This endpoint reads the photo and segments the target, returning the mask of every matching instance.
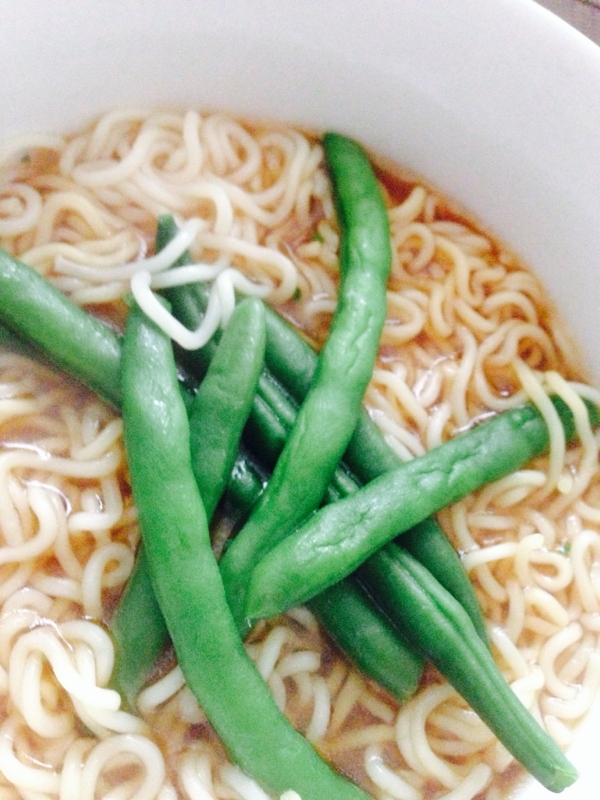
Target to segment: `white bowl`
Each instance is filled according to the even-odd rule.
[[[357,137],[374,151],[403,164],[461,202],[541,275],[580,342],[584,361],[595,378],[600,378],[600,338],[597,333],[600,292],[600,48],[530,0],[315,0],[60,0],[0,0],[3,45],[0,49],[0,134],[36,130],[64,132],[86,122],[103,110],[119,105],[159,105],[222,108],[253,117],[278,118],[312,128],[334,128]],[[594,754],[584,749],[600,729],[600,716],[588,723],[571,754],[584,776],[563,798],[583,800],[596,796]],[[530,783],[519,792],[521,800],[539,800],[553,795]]]

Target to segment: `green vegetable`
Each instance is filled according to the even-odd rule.
[[[267,341],[265,357],[267,367],[293,399],[298,403],[303,400],[311,385],[317,365],[318,356],[309,344],[284,319],[271,309],[266,307]],[[360,412],[356,427],[344,455],[344,462],[353,474],[363,482],[367,482],[388,470],[396,467],[401,462],[385,441],[381,433],[364,409]]]
[[[540,726],[514,693],[496,666],[489,650],[478,635],[469,617],[457,601],[433,579],[426,569],[408,553],[393,543],[386,546],[360,568],[359,575],[369,591],[376,592],[380,602],[409,640],[451,683],[515,758],[550,791],[559,792],[576,781],[577,772],[551,738]]]
[[[386,286],[391,264],[390,234],[387,213],[382,194],[366,154],[356,143],[335,134],[326,134],[323,140],[327,163],[332,175],[341,229],[340,261],[342,274],[337,306],[326,343],[321,353],[311,388],[299,410],[293,429],[276,464],[271,478],[249,520],[226,551],[220,566],[227,595],[235,620],[243,620],[244,597],[250,570],[260,556],[271,548],[320,503],[356,425],[364,393],[370,379],[386,312]]]
[[[245,440],[250,448],[255,452],[267,466],[273,469],[295,424],[298,411],[298,407],[282,388],[278,381],[267,371],[263,371],[259,381],[257,393],[245,432]],[[340,464],[334,471],[324,497],[325,502],[335,502],[340,496],[344,496],[356,490],[357,485],[353,476],[349,474],[344,464]]]
[[[359,668],[385,688],[401,702],[416,692],[424,665],[365,594],[352,586],[341,587],[327,594],[320,606],[327,611],[321,615],[315,604],[315,611],[326,626],[334,639]],[[260,377],[249,423],[255,431],[254,437],[249,437],[261,456],[271,466],[276,462],[296,417],[297,410],[275,379],[264,370]],[[199,285],[183,288],[179,287],[169,292],[169,300],[173,302],[175,312],[182,314],[184,323],[191,327],[199,325],[201,311],[207,300],[206,287]],[[261,487],[252,488],[253,474],[238,461],[238,471],[233,473],[230,485],[230,496],[239,492],[240,475],[245,476],[247,493],[245,503],[248,510],[259,496]],[[357,488],[351,478],[339,468],[334,475],[333,486],[328,488],[327,499],[333,501]],[[165,246],[176,233],[176,228],[172,217],[160,217],[157,228],[157,251]],[[190,361],[199,362],[200,372],[206,369],[207,355],[205,350],[192,353]],[[357,614],[362,621],[363,634],[356,636]],[[200,439],[192,435],[192,454],[196,443],[201,446]],[[274,312],[265,307],[266,316],[274,316]],[[145,599],[138,595],[134,602],[143,603]],[[127,594],[123,600],[127,603],[134,600]],[[352,608],[346,605],[349,596],[352,601]],[[379,653],[379,658],[373,658],[372,653]],[[135,622],[135,614],[131,612],[130,617]],[[180,261],[188,259],[185,253]],[[311,350],[313,367],[314,355]]]
[[[268,371],[263,371],[245,432],[245,441],[271,469],[276,462],[297,414],[293,401],[301,402],[310,389],[317,365],[317,354],[285,320],[266,305],[267,342],[265,355]],[[486,639],[484,621],[472,586],[460,560],[448,545],[447,536],[432,517],[427,526],[428,546],[421,548],[420,557],[433,556],[425,565],[434,570],[443,585],[454,593],[468,609],[477,628]],[[361,410],[356,427],[344,455],[345,463],[360,480],[367,482],[389,470],[395,469],[401,463],[365,410]],[[191,330],[200,323],[208,301],[208,289],[200,284],[184,287],[174,287],[165,293],[172,305],[175,316]],[[334,474],[324,500],[330,503],[355,491],[356,487],[342,464]],[[165,215],[158,218],[156,247],[159,251],[177,234],[177,228],[172,216]],[[191,369],[198,374],[207,369],[207,348],[189,354]],[[185,264],[190,256],[184,254],[177,264]]]
[[[236,459],[243,429],[249,415],[264,360],[265,340],[265,324],[264,305],[257,299],[247,298],[237,305],[215,351],[206,375],[196,394],[189,413],[191,438],[190,447],[193,457],[193,471],[202,496],[207,516],[210,520],[228,482]]]
[[[35,336],[42,351],[51,358],[59,358],[62,365],[78,378],[88,381],[89,373],[80,374],[80,365],[94,362],[97,325],[103,324],[82,311],[50,284],[25,265],[15,261],[20,285],[34,287],[28,301],[35,297],[37,304],[34,314],[19,319],[19,328],[23,336]],[[142,562],[138,563],[111,623],[118,654],[113,681],[131,705],[151,672],[166,637],[166,630],[147,579]],[[120,393],[118,382],[121,339],[104,325],[106,337],[117,345],[103,350],[103,369],[89,381],[104,397],[113,397],[117,404]],[[306,380],[314,371],[315,355],[289,327],[267,308],[271,331],[279,326],[282,336],[271,336],[271,342],[283,342],[290,345],[290,355],[296,364],[296,374]],[[236,509],[242,504],[246,506],[242,519],[255,501],[258,491],[254,469],[244,457],[236,462],[228,490]],[[197,314],[202,314],[202,296],[207,294],[205,286],[195,286],[193,292],[179,292],[176,298],[179,312],[184,309],[190,325],[198,324]],[[163,246],[177,231],[171,216],[159,219],[158,246]],[[407,696],[417,684],[419,672],[416,661],[412,670],[405,670],[401,696]],[[393,692],[396,677],[381,671],[369,674]],[[275,444],[280,447],[287,434],[286,427],[271,413],[272,425],[279,426]],[[14,316],[4,302],[15,294],[8,290],[0,299],[0,315],[5,314],[10,320]],[[354,648],[349,654],[364,671],[369,669],[362,660],[367,656]],[[76,338],[70,336],[67,323],[72,319],[82,334]],[[75,357],[65,361],[59,352],[64,347],[74,352]],[[267,374],[261,385],[269,387],[268,397],[274,399],[271,389],[274,384]],[[4,342],[21,342],[4,328]],[[64,331],[60,340],[45,338],[58,330]],[[198,354],[204,371],[209,360],[207,356]],[[48,324],[39,329],[36,322],[42,316]],[[341,610],[338,626],[348,625]],[[393,646],[400,648],[399,659],[406,647],[401,642]],[[340,641],[343,634],[332,631],[333,637]],[[137,658],[131,659],[124,654],[135,652]],[[298,344],[305,355],[298,358]],[[329,499],[337,499],[337,494],[334,490]],[[384,627],[389,624],[383,619],[381,623]],[[280,450],[274,450],[275,459]]]
[[[470,618],[482,641],[487,643],[488,637],[483,616],[472,586],[466,575],[459,557],[437,522],[432,516],[420,522],[398,538],[397,544],[407,551],[430,572],[433,577],[459,602]]]
[[[258,300],[248,299],[237,306],[219,342],[205,377],[196,394],[189,410],[190,441],[188,445],[197,486],[202,496],[206,517],[210,520],[235,466],[243,427],[247,418],[264,358],[265,334],[264,307]],[[148,679],[168,638],[167,629],[151,586],[144,549],[140,548],[134,568],[110,625],[116,648],[116,658],[112,682],[133,708],[138,693]],[[261,487],[253,485],[254,501]]]
[[[289,426],[293,413],[290,409],[290,400],[282,393],[281,384],[293,399],[300,402],[311,385],[317,361],[316,353],[281,316],[266,308],[267,333],[266,364],[279,383],[265,388],[260,384],[259,392],[271,409],[262,415],[258,411],[252,416],[251,442],[262,456],[264,442],[274,442],[268,432],[271,422],[267,415],[275,409],[279,418]],[[431,517],[403,537],[402,543],[465,607],[483,640],[487,641],[484,619],[472,585],[459,557],[450,544],[446,535],[435,519]],[[355,429],[344,456],[344,464],[361,482],[366,483],[397,467],[402,463],[389,446],[367,412],[362,410]],[[352,494],[356,487],[350,487],[342,474],[342,469],[338,469],[331,481],[340,496]],[[280,394],[276,399],[277,388]]]
[[[241,768],[272,792],[297,791],[304,800],[367,800],[365,793],[332,771],[279,712],[266,685],[247,656],[226,602],[218,567],[212,553],[204,509],[194,479],[189,452],[189,428],[185,407],[180,398],[171,344],[136,307],[129,313],[123,350],[123,407],[124,433],[134,499],[140,515],[140,523],[154,590],[168,627],[179,663],[188,683],[232,758]]]
[[[56,289],[41,275],[0,249],[0,321],[12,330],[40,347],[61,368],[77,377],[115,406],[120,406],[119,364],[120,360],[120,338],[113,330],[78,307],[67,297]]]
[[[307,600],[352,572],[383,545],[442,508],[457,501],[478,488],[516,470],[547,449],[549,436],[546,424],[534,405],[526,405],[505,412],[485,421],[461,435],[379,477],[350,497],[321,509],[263,558],[253,572],[246,601],[246,615],[253,619],[272,616]],[[553,398],[568,440],[575,435],[572,413],[560,398]],[[591,409],[594,424],[598,424],[600,415],[597,409]]]
[[[137,696],[149,679],[157,664],[158,655],[164,650],[168,640],[168,631],[151,583],[146,555],[144,547],[140,545],[134,566],[110,623],[110,630],[115,646],[115,661],[110,683],[125,700],[130,708],[135,709]]]
[[[110,625],[115,642],[117,655],[112,683],[133,707],[139,691],[147,680],[166,641],[167,632],[149,583],[144,555],[141,553]],[[47,340],[43,337],[62,324],[70,347],[76,350],[76,358],[70,360],[68,366],[72,374],[87,381],[88,376],[79,374],[80,365],[94,359],[94,332],[99,322],[76,306],[65,296],[23,264],[18,264],[24,283],[30,276],[33,287],[43,284],[35,294],[40,304],[36,314],[22,321],[22,334],[28,336],[35,332],[32,321],[45,314],[51,323],[43,329],[38,341],[45,354],[55,359],[60,342]],[[392,642],[389,632],[390,625],[374,608],[367,611],[380,617],[379,621],[373,620],[369,627],[373,634],[390,641],[390,651],[386,660],[381,661],[382,665],[396,659],[406,665],[401,679],[380,669],[369,674],[400,699],[407,697],[416,689],[421,671],[420,660],[408,651],[403,641]],[[265,484],[265,477],[259,474],[245,455],[236,460],[227,490],[235,512],[241,519],[245,518]],[[118,384],[121,338],[116,336],[117,352],[113,349],[104,352],[105,366],[91,382],[103,396],[115,398],[115,404],[121,398]],[[199,286],[191,293],[182,293],[178,299],[180,309],[187,303],[198,314],[201,307],[198,297],[205,293],[205,287]],[[171,217],[163,217],[159,222],[159,233],[167,237],[176,231]],[[72,317],[84,332],[76,339],[69,338],[66,323]],[[288,432],[274,414],[270,416],[280,435],[276,443],[280,448]],[[363,669],[368,669],[363,660],[370,657],[354,648],[348,654]],[[20,342],[10,332],[0,328],[5,342]],[[345,620],[341,608],[338,626],[352,628],[352,621]],[[206,369],[209,359],[204,353],[202,357],[202,372]],[[331,634],[339,641],[342,635],[338,631]],[[0,314],[2,314],[4,297],[0,297]],[[383,628],[383,633],[377,633],[377,624]],[[184,393],[188,406],[192,400]],[[86,349],[88,343],[92,343],[91,352]],[[115,335],[107,329],[110,339]],[[214,354],[216,344],[209,349]],[[265,375],[264,382],[272,380]],[[335,601],[330,599],[329,606]]]
[[[406,644],[403,639],[360,588],[345,580],[316,601],[313,608],[332,637],[361,670],[375,680],[401,702],[416,692],[423,668],[423,663]],[[276,463],[296,418],[297,410],[276,381],[268,372],[263,372],[258,383],[258,388],[249,422],[254,436],[247,437],[270,466]],[[334,488],[330,489],[329,500],[338,499],[337,491],[348,493],[357,489],[356,484],[338,468]],[[191,309],[197,310],[205,301],[205,293],[202,289],[197,295],[198,306],[193,305],[189,298],[182,298],[179,290],[174,299],[171,293],[169,298],[186,302],[185,313],[188,326],[195,327],[200,320],[190,317]],[[168,229],[172,236],[175,232],[171,221],[161,217],[158,228],[157,249],[166,244]],[[192,454],[196,451],[202,456],[201,437],[192,435]],[[200,386],[200,395],[224,341],[220,341],[204,382]],[[214,426],[214,420],[209,423],[210,406],[206,410],[207,426]],[[205,355],[196,354],[204,369]],[[260,493],[258,486],[254,496],[256,501]],[[232,480],[233,487],[238,483]],[[136,602],[144,601],[138,597]]]
[[[417,690],[423,671],[423,660],[412,645],[409,646],[403,634],[388,618],[353,577],[339,582],[315,597],[309,605],[323,626],[340,648],[359,668],[365,676],[373,679],[401,703],[409,699]]]

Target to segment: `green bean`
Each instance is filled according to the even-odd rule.
[[[192,471],[188,445],[189,431],[187,415],[178,390],[175,362],[169,340],[135,307],[128,316],[123,352],[123,408],[124,434],[134,499],[140,515],[140,523],[154,590],[165,618],[179,663],[188,683],[235,763],[269,790],[281,793],[292,788],[306,800],[322,800],[325,796],[342,800],[367,800],[365,793],[332,771],[277,709],[269,690],[245,652],[226,602],[217,563],[212,553],[205,513]]]
[[[267,328],[266,363],[270,371],[263,372],[245,433],[245,439],[271,469],[275,463],[287,438],[287,431],[293,423],[297,409],[292,406],[291,399],[301,403],[312,385],[317,363],[317,354],[287,322],[267,306],[265,310]],[[452,549],[447,547],[447,536],[432,517],[427,527],[428,546],[421,548],[420,557],[425,559],[430,555],[432,559],[423,563],[442,579],[442,584],[456,594],[469,610],[476,627],[485,638],[485,624],[472,586],[460,560]],[[344,455],[344,460],[354,475],[366,483],[401,464],[366,411],[361,410],[356,427]],[[166,292],[176,317],[184,324],[193,329],[200,323],[208,300],[208,291],[202,284],[189,287],[176,287]],[[345,495],[354,491],[342,467],[335,472],[325,498],[326,503],[334,502],[337,494]],[[157,220],[157,250],[163,248],[178,232],[173,216],[165,215]],[[189,355],[196,361],[193,369],[203,371],[206,367],[206,352],[202,350]],[[187,263],[190,255],[184,254],[178,263]]]
[[[136,567],[125,592],[111,622],[111,628],[117,652],[113,682],[131,706],[152,670],[166,638],[166,629],[147,579],[144,556],[140,555],[136,561]],[[72,374],[85,380],[87,376],[80,374],[78,366],[94,359],[94,349],[87,351],[87,344],[94,341],[94,332],[98,321],[82,311],[50,284],[46,283],[24,265],[19,266],[24,276],[32,276],[33,287],[38,286],[36,296],[40,304],[30,323],[41,315],[49,316],[52,324],[46,327],[37,340],[45,354],[54,359],[57,350],[56,343],[46,341],[43,334],[56,328],[58,323],[65,325],[69,318],[74,317],[84,334],[74,341],[65,333],[72,347],[78,349],[77,357],[69,364]],[[265,476],[258,476],[246,457],[237,460],[228,488],[237,515],[244,519],[265,483]],[[382,671],[371,675],[400,698],[405,697],[415,689],[420,672],[419,661],[411,655],[406,655],[406,647],[400,642],[393,645],[398,661],[411,661],[413,666],[404,670],[402,688],[398,687],[396,675],[385,675]],[[105,360],[114,362],[100,372],[97,380],[92,381],[105,397],[114,397],[117,404],[120,397],[120,387],[114,385],[119,372],[120,351],[121,341],[116,338],[118,350],[104,351]],[[201,306],[197,299],[204,293],[200,287],[193,294],[183,293],[178,299],[179,307],[193,308],[195,314]],[[171,217],[162,218],[159,228],[164,240],[176,230]],[[286,427],[280,426],[279,448],[287,435]],[[361,666],[361,654],[352,651],[349,656]],[[22,335],[29,335],[35,332],[27,329],[26,320],[22,320]],[[202,372],[206,369],[209,358],[202,355]],[[5,337],[15,341],[14,336],[7,331]],[[53,314],[58,314],[60,320],[51,320]],[[380,621],[384,628],[388,623],[384,620]],[[187,404],[191,400],[186,391]],[[135,659],[128,657],[133,651]],[[279,424],[273,414],[274,424]],[[243,502],[245,509],[238,508]],[[339,633],[333,637],[339,639]]]
[[[313,609],[332,637],[358,667],[382,686],[400,701],[404,701],[416,691],[423,669],[423,663],[406,645],[403,639],[359,588],[346,581],[314,602]],[[249,426],[254,426],[251,441],[270,466],[275,464],[295,420],[297,410],[272,376],[264,371],[259,380],[257,395],[254,401],[254,414],[250,416]],[[196,313],[206,300],[206,293],[202,290],[196,294],[194,304],[187,298],[170,295],[180,311],[180,301],[185,300],[183,315],[190,326],[196,326],[200,320],[191,315],[191,308]],[[356,485],[339,467],[334,478],[334,486],[328,488],[327,501],[338,500],[338,492],[345,494],[356,490]],[[160,218],[158,228],[157,249],[165,245],[176,231],[172,219]],[[205,385],[201,384],[199,394]],[[194,440],[192,436],[192,453]]]
[[[193,472],[203,500],[206,516],[210,520],[230,478],[236,462],[242,430],[247,418],[264,358],[265,334],[264,307],[258,300],[248,299],[237,305],[216,349],[206,374],[194,398],[189,411],[190,442],[189,447]],[[113,678],[113,683],[133,707],[137,694],[149,676],[167,640],[167,631],[150,583],[146,558],[141,547],[132,574],[111,622],[111,632],[115,641],[117,655]],[[260,488],[253,485],[255,501]]]
[[[481,610],[470,581],[465,579],[466,573],[458,555],[434,518],[430,516],[397,538],[397,543],[419,561],[460,604],[466,611],[483,642],[488,642],[488,636]]]
[[[239,519],[247,518],[258,497],[265,487],[268,479],[267,475],[251,456],[241,447],[233,467],[225,495],[226,500],[235,513],[235,517]]]
[[[455,438],[381,476],[350,497],[321,509],[269,553],[255,568],[250,583],[245,612],[252,619],[270,617],[310,598],[352,572],[371,555],[396,536],[473,491],[516,470],[547,449],[549,441],[547,426],[537,409],[529,403],[493,417]],[[562,400],[553,398],[568,440],[575,435],[572,413]],[[592,408],[593,423],[598,424],[600,415],[597,409]]]
[[[298,406],[285,392],[277,380],[268,371],[263,371],[258,383],[257,395],[245,431],[245,440],[252,449],[270,469],[274,467],[295,423],[298,412]],[[334,502],[340,495],[344,496],[356,490],[356,482],[341,463],[335,470],[326,491],[325,502]]]
[[[323,140],[328,165],[332,174],[342,231],[340,263],[342,276],[336,309],[326,343],[320,355],[312,386],[299,410],[293,429],[275,466],[271,479],[246,525],[227,549],[221,563],[221,572],[229,602],[235,619],[243,619],[244,596],[250,570],[255,562],[320,503],[356,425],[365,389],[370,379],[386,312],[386,288],[391,262],[389,223],[382,194],[368,159],[360,147],[346,138],[328,133]]]
[[[237,305],[216,349],[205,378],[201,383],[190,410],[190,446],[193,457],[192,465],[208,518],[211,518],[228,482],[236,458],[243,429],[249,414],[264,360],[265,336],[264,306],[258,299],[247,298]]]
[[[375,591],[384,609],[393,615],[394,622],[416,648],[437,667],[516,759],[550,791],[559,792],[577,780],[577,772],[557,746],[520,701],[495,665],[492,655],[479,636],[464,609],[428,572],[415,558],[392,542],[359,569],[358,574],[369,590]]]
[[[58,366],[79,379],[118,408],[120,402],[119,368],[120,350],[119,337],[116,332],[78,307],[35,271],[0,249],[0,321],[16,333],[21,335],[43,349]]]
[[[244,440],[272,471],[295,423],[298,412],[298,407],[282,388],[278,381],[268,371],[263,371],[258,382],[256,397],[244,433]],[[340,464],[335,470],[326,491],[325,502],[332,503],[341,495],[349,494],[357,488],[354,479],[347,471],[344,465]]]
[[[374,680],[401,703],[409,699],[417,690],[423,671],[424,661],[412,645],[408,645],[403,633],[388,618],[352,576],[335,584],[310,601],[309,607],[322,625],[339,647],[362,672],[366,676]]]
[[[487,642],[487,634],[484,619],[472,585],[459,557],[435,518],[431,517],[418,526],[415,531],[404,536],[402,543],[465,607],[482,638]],[[266,364],[286,390],[297,400],[301,400],[310,386],[317,361],[316,352],[277,314],[267,307],[266,313],[267,331]],[[389,446],[367,412],[363,410],[344,456],[344,463],[358,479],[366,483],[388,471],[398,467],[402,463]],[[252,428],[253,439],[258,447],[266,439],[267,418],[261,419],[258,413],[253,417]],[[280,398],[276,410],[286,418],[283,403]],[[346,488],[339,493],[344,496],[352,492]]]
[[[374,680],[400,702],[404,702],[416,691],[423,671],[423,663],[406,644],[404,638],[389,622],[351,577],[331,587],[310,601],[309,606],[330,636],[363,673]],[[281,394],[271,404],[277,409],[277,415],[271,405],[266,406],[262,424],[279,424],[283,441],[286,437],[295,419],[296,411],[291,401]],[[356,482],[338,467],[334,476],[334,480],[327,490],[326,502],[334,502],[358,490]],[[264,449],[264,437],[268,438],[269,431],[265,430],[264,435],[259,435],[256,443],[259,449]],[[457,558],[445,536],[445,542],[452,552],[453,557]],[[271,455],[278,456],[278,450]],[[242,624],[242,633],[246,628]]]
[[[276,312],[266,307],[267,339],[265,358],[267,367],[291,396],[299,403],[303,400],[311,385],[316,368],[318,356],[309,344]],[[363,408],[360,413],[356,426],[344,455],[344,460],[351,472],[361,481],[366,482],[399,465],[399,460],[367,413]]]
[[[244,433],[244,441],[261,459],[268,468],[273,469],[284,447],[298,410],[282,395],[278,396],[276,406],[279,410],[287,404],[287,408],[291,415],[292,423],[289,423],[290,416],[287,412],[282,419],[269,400],[268,395],[263,391],[267,387],[273,389],[274,379],[263,371]],[[352,479],[341,465],[336,468],[325,491],[323,502],[328,503],[335,502],[342,495],[349,493],[352,489]],[[241,630],[248,629],[247,623],[240,617]]]
[[[145,551],[143,547],[139,547],[134,566],[109,625],[110,631],[115,647],[115,658],[113,672],[111,676],[111,686],[117,690],[130,708],[135,709],[137,695],[150,678],[157,664],[157,658],[164,649],[168,641],[168,631],[151,583]]]

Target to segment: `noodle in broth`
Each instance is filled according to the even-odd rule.
[[[585,714],[600,684],[600,601],[595,564],[600,553],[600,478],[596,468],[598,444],[578,396],[600,402],[598,392],[584,385],[567,337],[536,277],[446,200],[419,182],[382,169],[379,174],[388,196],[394,261],[388,294],[388,318],[365,404],[401,460],[424,453],[485,415],[531,400],[540,407],[552,431],[550,454],[443,511],[438,518],[463,558],[485,613],[497,662],[516,692],[563,748],[572,742],[574,724]],[[139,533],[129,490],[118,416],[84,389],[17,353],[0,351],[0,703],[0,798],[98,798],[258,800],[267,796],[228,760],[169,652],[165,655],[153,683],[140,693],[136,714],[121,709],[118,695],[109,688],[114,649],[105,625],[132,568]],[[0,244],[42,273],[77,302],[119,326],[123,321],[131,268],[114,269],[143,258],[151,249],[158,215],[170,211],[180,223],[198,218],[190,248],[194,260],[210,266],[224,319],[234,286],[264,295],[318,347],[323,343],[336,298],[338,233],[319,141],[287,127],[243,124],[224,115],[126,110],[106,114],[90,129],[64,140],[28,137],[26,150],[16,141],[1,167]],[[281,707],[323,754],[378,799],[500,800],[518,773],[509,756],[450,686],[430,668],[417,695],[402,707],[354,670],[327,639],[306,607],[258,626],[246,646]],[[560,427],[544,398],[558,393],[574,410],[580,443],[565,450]]]

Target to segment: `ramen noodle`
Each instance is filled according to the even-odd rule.
[[[365,405],[400,459],[411,459],[456,434],[476,420],[530,400],[540,408],[552,430],[550,454],[443,511],[438,518],[463,559],[485,613],[496,661],[514,690],[562,748],[568,746],[600,683],[600,597],[597,564],[600,554],[600,479],[596,468],[598,444],[579,397],[600,401],[599,393],[584,384],[567,335],[538,280],[515,257],[444,197],[396,169],[378,169],[387,198],[393,243],[393,267],[388,289],[388,316]],[[9,798],[261,800],[266,794],[230,762],[187,686],[171,652],[163,654],[153,682],[139,694],[135,713],[124,710],[109,684],[115,654],[106,626],[131,569],[139,534],[129,489],[118,415],[85,389],[44,366],[8,349],[0,354],[0,798]],[[194,277],[210,280],[217,310],[214,325],[226,323],[235,290],[263,295],[317,348],[323,343],[336,301],[339,235],[319,140],[287,127],[244,124],[225,115],[121,110],[106,114],[87,130],[67,138],[32,135],[1,147],[0,243],[81,304],[114,325],[122,326],[133,272],[146,271],[135,292],[151,304],[150,284],[160,287],[167,265],[150,259],[158,214],[173,213],[199,269]],[[510,757],[451,687],[428,667],[418,694],[402,707],[347,663],[304,606],[258,626],[246,646],[279,705],[322,754],[379,800],[500,800],[520,774]],[[575,412],[579,443],[566,449],[547,394],[559,394]],[[292,791],[281,800],[299,800]]]

